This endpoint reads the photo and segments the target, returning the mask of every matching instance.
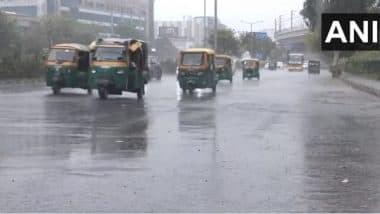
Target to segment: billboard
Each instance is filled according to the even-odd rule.
[[[173,27],[161,26],[163,27],[159,27],[159,37],[162,38],[178,38],[179,36],[179,29],[177,27]]]

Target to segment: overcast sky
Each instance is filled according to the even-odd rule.
[[[291,10],[296,10],[297,14],[302,8],[304,0],[218,0],[219,8],[219,17],[223,24],[225,24],[231,28],[240,31],[245,31],[250,28],[248,25],[241,23],[242,20],[252,22],[261,20],[265,23],[255,26],[256,30],[271,28],[274,28],[274,19],[280,15],[289,15]],[[203,16],[203,0],[156,0],[155,8],[156,8],[155,20],[181,20],[185,16]],[[213,8],[214,0],[207,0],[208,4],[208,15],[214,15]]]

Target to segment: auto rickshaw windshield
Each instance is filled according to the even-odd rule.
[[[227,59],[221,58],[216,58],[215,62],[216,64],[216,65],[220,66],[224,66],[229,64],[229,61]]]
[[[253,61],[244,61],[243,65],[244,63],[244,66],[256,66],[257,64],[257,62]]]
[[[107,60],[116,61],[121,61],[126,59],[126,57],[125,48],[121,47],[97,47],[95,54],[95,56],[96,60],[101,61],[109,61]]]
[[[299,55],[290,55],[289,58],[289,64],[302,64],[303,62],[303,56]]]
[[[48,60],[51,61],[59,61],[74,62],[75,60],[76,52],[75,50],[65,49],[52,49],[49,54]]]
[[[198,66],[203,65],[204,61],[204,54],[202,53],[185,53],[184,55],[183,53],[182,65],[187,66]]]

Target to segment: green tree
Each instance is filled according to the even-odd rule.
[[[145,36],[144,31],[137,29],[136,26],[129,22],[120,22],[115,28],[115,33],[120,35],[121,37],[128,38],[133,38],[145,40]]]
[[[155,41],[156,53],[160,60],[163,61],[169,60],[176,61],[176,59],[179,53],[179,51],[172,43],[168,38],[160,38]]]
[[[242,47],[245,50],[249,50],[253,47],[253,50],[249,51],[254,56],[258,54],[262,55],[264,59],[268,58],[273,50],[276,48],[276,44],[269,38],[265,39],[259,39],[249,33],[244,33],[240,35],[240,39]]]
[[[7,16],[2,13],[0,13],[0,33],[1,37],[0,42],[0,46],[1,52],[9,52],[9,48],[11,48],[15,46],[17,42],[18,36],[17,30],[15,26],[14,22],[10,21],[7,17]]]
[[[218,43],[218,47],[216,51],[219,53],[227,54],[232,55],[238,55],[240,51],[240,43],[239,39],[235,36],[235,32],[233,30],[229,29],[221,29],[223,30],[218,30],[218,39],[217,37]],[[213,32],[209,39],[209,43],[212,47],[214,44],[214,34]]]
[[[378,5],[376,0],[316,0],[305,0],[301,14],[304,18],[306,23],[309,27],[312,33],[306,37],[306,42],[311,49],[314,50],[317,48],[320,50],[321,39],[319,35],[321,28],[321,24],[320,22],[322,13],[362,13],[369,12],[373,11],[376,5]],[[341,58],[350,57],[354,52],[343,52],[335,51],[333,52],[324,52],[322,56],[326,61],[328,63],[335,66],[340,62]]]
[[[305,0],[301,14],[304,18],[306,23],[309,27],[311,31],[320,31],[320,22],[322,13],[362,13],[369,12],[378,5],[377,0],[320,0]]]

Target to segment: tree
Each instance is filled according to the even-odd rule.
[[[320,31],[320,26],[321,14],[324,13],[364,13],[370,11],[378,5],[377,0],[318,0],[305,0],[301,14],[304,18],[306,23],[311,31]]]
[[[249,51],[252,52],[251,55],[256,56],[260,55],[264,59],[265,59],[269,57],[272,50],[276,48],[276,44],[269,38],[265,39],[259,39],[249,33],[244,33],[240,35],[240,39],[242,47],[246,50],[250,50],[252,46],[253,50]]]
[[[132,23],[126,22],[120,22],[115,28],[115,33],[120,35],[121,37],[130,38],[134,38],[144,40],[145,38],[145,36],[144,31],[137,29]]]
[[[370,12],[379,4],[377,0],[318,0],[305,0],[301,14],[304,18],[306,23],[309,27],[312,33],[306,37],[306,43],[313,49],[319,46],[320,49],[321,39],[319,33],[321,29],[321,24],[320,22],[322,13],[363,13]],[[332,52],[324,52],[323,56],[326,60],[329,63],[334,67],[338,64],[342,57],[349,57],[354,53],[350,52],[345,52],[336,51]]]
[[[7,16],[0,12],[0,33],[1,37],[0,42],[0,51],[3,51],[8,52],[10,47],[14,46],[17,41],[18,35],[14,22],[10,21],[7,17]]]
[[[227,54],[232,55],[238,55],[240,51],[240,43],[239,39],[235,36],[235,32],[233,30],[229,29],[221,29],[223,30],[218,30],[218,39],[217,37],[218,43],[218,47],[216,51],[219,53]],[[213,32],[209,39],[209,43],[212,47],[213,46],[214,42],[214,34]]]
[[[157,54],[157,57],[159,57],[160,61],[168,61],[166,60],[176,61],[177,56],[178,58],[179,51],[172,43],[168,38],[160,38],[155,41]]]
[[[320,9],[320,0],[305,0],[304,5],[303,3],[303,8],[300,13],[304,17],[305,21],[305,22],[310,29],[311,31],[315,31],[316,28],[319,22],[319,18],[318,20]]]

